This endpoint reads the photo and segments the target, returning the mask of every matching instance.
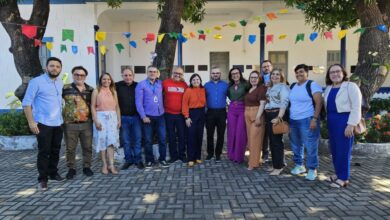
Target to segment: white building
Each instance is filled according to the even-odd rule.
[[[297,64],[304,63],[314,68],[308,76],[324,86],[326,67],[333,63],[339,63],[340,55],[340,41],[337,36],[339,30],[332,30],[333,41],[320,36],[313,42],[308,39],[313,30],[310,25],[305,25],[303,14],[298,10],[289,8],[287,13],[280,13],[281,9],[286,9],[282,1],[215,1],[209,0],[206,6],[206,17],[202,23],[196,25],[184,23],[183,33],[195,33],[196,37],[188,40],[183,46],[183,64],[186,68],[185,76],[187,80],[193,72],[199,73],[206,82],[209,78],[210,65],[220,65],[226,74],[228,69],[235,65],[243,67],[245,77],[254,69],[259,69],[260,51],[259,22],[266,22],[265,35],[274,35],[273,43],[267,43],[265,47],[265,58],[273,61],[274,65],[283,68],[287,73],[287,77],[290,82],[295,81],[293,69]],[[77,65],[82,65],[88,69],[89,73],[87,82],[95,86],[95,56],[87,52],[88,45],[94,47],[94,25],[98,25],[101,31],[107,32],[107,39],[99,44],[107,46],[107,52],[104,57],[100,56],[100,70],[113,74],[115,80],[120,80],[121,66],[132,66],[136,71],[136,81],[145,79],[144,70],[151,62],[151,53],[154,49],[157,41],[146,43],[142,40],[149,33],[155,33],[156,37],[160,22],[157,16],[157,9],[155,1],[125,1],[120,9],[110,9],[104,1],[62,0],[52,0],[51,10],[45,36],[53,38],[53,48],[48,54],[63,59],[63,73],[69,73],[72,68]],[[4,29],[0,26],[0,70],[0,109],[7,109],[10,100],[5,99],[5,94],[15,90],[21,81],[14,65],[13,57],[8,51],[10,40]],[[349,72],[357,62],[358,34],[353,34],[354,29],[349,29],[347,35],[347,58],[345,63]],[[19,5],[22,16],[28,19],[32,8],[31,1],[25,0],[23,5]],[[74,29],[74,42],[62,41],[62,29]],[[206,35],[206,40],[199,40],[197,30],[211,29],[211,33]],[[305,33],[304,41],[295,43],[296,34]],[[114,46],[120,42],[125,48],[120,54]],[[249,35],[256,35],[256,42],[250,44],[247,39]],[[274,13],[278,18],[271,20],[267,19],[267,13]],[[78,53],[73,55],[71,45],[78,45]],[[137,42],[137,49],[128,45],[129,40]],[[67,53],[60,51],[60,44],[67,45]],[[241,41],[233,42],[234,35],[242,35]],[[47,48],[42,47],[42,63],[44,61]],[[122,32],[131,32],[130,40],[124,37]],[[240,25],[239,20],[247,20],[248,24],[244,27]],[[232,22],[236,23],[236,27],[223,26]],[[390,84],[389,77],[383,86],[387,88]],[[220,34],[223,39],[215,39],[214,34]],[[286,39],[279,39],[279,35],[286,35]],[[215,29],[216,25],[222,27],[220,31]]]

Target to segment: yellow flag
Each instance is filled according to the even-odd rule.
[[[220,34],[216,34],[215,33],[214,38],[218,40],[221,39],[222,39],[222,35]]]
[[[222,28],[221,26],[215,26],[214,29],[219,31],[223,29]]]
[[[346,36],[347,32],[347,30],[343,29],[345,30],[340,30],[338,33],[338,37],[340,40],[344,38]]]
[[[46,46],[49,51],[51,51],[53,47],[53,43],[51,42],[46,42]]]
[[[165,33],[161,33],[163,34],[158,34],[157,39],[158,39],[158,43],[161,43],[165,35]]]
[[[228,25],[233,28],[237,26],[238,25],[234,22],[230,22]]]
[[[205,29],[205,31],[208,35],[209,34],[211,33],[211,29]]]
[[[280,41],[281,40],[286,38],[288,36],[286,34],[282,34],[280,35],[279,36]]]
[[[259,22],[262,20],[262,16],[256,16],[252,19]]]
[[[281,14],[285,14],[288,13],[288,9],[283,9],[279,10],[280,15]]]
[[[183,36],[187,39],[191,38],[190,37],[188,33],[184,33]]]
[[[96,32],[96,34],[95,39],[100,42],[100,41],[104,41],[106,38],[106,32]]]
[[[106,46],[104,45],[102,45],[98,48],[100,48],[100,51],[102,55],[106,55],[105,54],[107,50]]]

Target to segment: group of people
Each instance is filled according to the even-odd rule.
[[[64,133],[66,146],[66,161],[69,169],[66,178],[73,179],[76,174],[75,158],[78,141],[82,147],[83,163],[83,173],[87,176],[92,176],[91,164],[93,147],[101,155],[102,163],[101,174],[119,173],[114,164],[114,150],[122,145],[126,159],[121,169],[124,170],[135,164],[139,169],[152,168],[158,159],[159,166],[166,167],[179,160],[191,167],[202,162],[201,157],[204,127],[207,133],[207,151],[206,162],[214,159],[216,163],[220,163],[224,140],[225,131],[227,126],[227,155],[230,160],[240,164],[245,158],[245,151],[249,149],[248,170],[253,170],[268,160],[269,150],[272,157],[272,167],[269,171],[271,175],[279,175],[286,165],[284,154],[283,134],[274,134],[272,127],[284,120],[289,122],[290,128],[289,134],[295,167],[290,172],[294,175],[304,175],[307,180],[315,180],[317,176],[318,160],[318,147],[320,135],[320,117],[323,104],[327,113],[327,124],[329,131],[330,146],[335,173],[327,179],[333,187],[342,187],[348,185],[354,126],[360,121],[361,92],[355,83],[348,82],[347,73],[341,65],[336,64],[329,67],[326,76],[326,88],[324,94],[320,85],[308,79],[309,67],[304,64],[297,65],[294,70],[297,81],[289,86],[282,70],[273,68],[271,61],[265,60],[261,65],[262,72],[252,71],[246,81],[240,68],[232,68],[228,75],[229,82],[221,81],[221,70],[217,67],[211,68],[209,81],[203,85],[201,76],[195,73],[190,77],[189,86],[184,80],[184,70],[180,67],[174,67],[170,78],[163,81],[159,79],[159,69],[153,65],[147,68],[146,79],[138,83],[134,79],[134,72],[129,68],[124,68],[121,75],[123,80],[116,83],[108,72],[101,75],[96,89],[85,83],[88,72],[83,66],[77,66],[72,69],[73,82],[64,86],[59,76],[62,68],[61,59],[52,57],[47,60],[46,73],[31,80],[22,103],[31,131],[37,136],[38,144],[37,166],[39,174],[38,179],[41,189],[47,189],[48,179],[62,181],[57,168],[61,143]],[[157,137],[159,156],[154,155],[153,145]],[[167,142],[169,147],[170,161],[166,160]],[[306,153],[306,167],[304,161],[304,152],[306,148]],[[213,137],[217,129],[216,144]],[[144,147],[144,162],[141,145]]]

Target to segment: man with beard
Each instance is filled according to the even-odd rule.
[[[62,80],[58,77],[62,69],[62,64],[61,60],[55,57],[51,57],[47,60],[46,67],[47,72],[35,78],[30,81],[24,98],[22,104],[31,131],[36,135],[38,143],[38,149],[37,166],[39,174],[38,178],[39,184],[39,188],[42,190],[47,190],[47,185],[48,179],[59,181],[65,180],[58,174],[58,169],[59,155],[63,133],[61,126],[63,122],[62,113],[62,94],[63,84]]]
[[[270,74],[273,69],[272,62],[269,60],[264,60],[261,65],[263,80],[264,85],[267,87],[270,85]],[[266,129],[265,129],[263,142],[262,153],[262,162],[265,163],[269,162],[269,143],[268,132],[270,132]]]
[[[210,161],[215,155],[215,161],[218,163],[221,159],[221,155],[224,141],[224,137],[226,126],[226,102],[228,87],[228,83],[221,80],[221,70],[217,67],[213,67],[211,70],[211,80],[205,84],[206,95],[207,105],[206,124],[207,136],[207,150],[208,156],[206,157],[206,161]],[[217,128],[217,141],[216,146],[214,151],[214,136],[215,128]]]

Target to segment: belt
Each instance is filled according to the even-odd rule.
[[[226,111],[226,108],[209,108],[206,110],[211,111]]]
[[[277,112],[281,109],[265,109],[266,112]]]

